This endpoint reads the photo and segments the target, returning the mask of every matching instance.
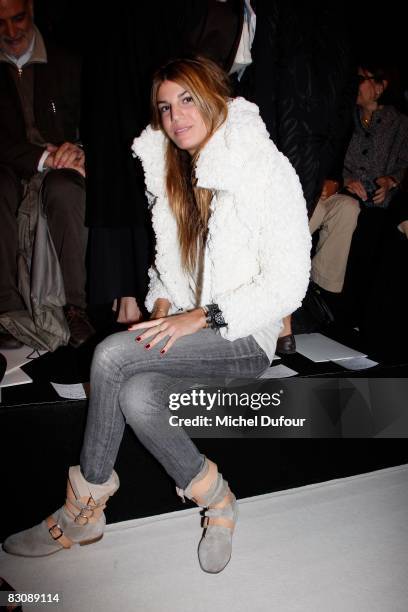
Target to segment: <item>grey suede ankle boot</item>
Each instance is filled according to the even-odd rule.
[[[238,507],[235,496],[230,490],[227,482],[218,471],[216,464],[206,458],[202,469],[189,484],[185,490],[176,489],[181,498],[185,496],[206,509],[203,522],[204,532],[198,548],[198,555],[201,568],[207,573],[219,573],[225,568],[231,557],[233,532],[238,516]]]
[[[34,527],[10,536],[3,544],[3,549],[8,553],[21,556],[32,557],[38,557],[50,555],[67,548],[71,548],[74,544],[85,545],[93,543],[102,539],[106,522],[104,512],[108,498],[114,494],[119,487],[119,479],[115,471],[106,483],[100,484],[87,483],[80,470],[80,466],[69,467],[69,475],[67,485],[67,496],[65,504],[41,523]]]

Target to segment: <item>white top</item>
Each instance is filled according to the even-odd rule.
[[[214,191],[205,249],[201,304],[217,303],[228,325],[219,331],[225,339],[232,341],[252,334],[268,354],[282,323],[282,318],[298,309],[306,292],[309,280],[311,237],[309,232],[305,201],[299,179],[289,161],[274,145],[259,114],[258,106],[238,97],[229,103],[227,119],[206,144],[198,158],[195,172],[198,186]],[[156,240],[155,264],[149,270],[150,283],[145,305],[150,312],[157,298],[167,298],[172,306],[170,313],[195,308],[195,296],[188,276],[182,268],[178,238],[177,223],[167,198],[165,155],[168,140],[161,130],[155,130],[149,125],[133,143],[132,150],[142,161]]]

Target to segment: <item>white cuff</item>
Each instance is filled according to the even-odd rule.
[[[44,167],[45,162],[48,157],[50,154],[50,152],[46,150],[45,150],[41,156],[39,162],[38,161],[37,171],[39,172],[43,172],[45,168]]]

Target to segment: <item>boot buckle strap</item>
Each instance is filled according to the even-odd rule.
[[[65,535],[60,525],[56,522],[55,518],[51,515],[45,521],[50,535],[54,541],[58,541],[59,544],[64,548],[70,548],[73,544],[72,540]]]
[[[205,515],[203,519],[202,528],[206,529],[210,526],[219,526],[234,530],[235,524],[234,520],[229,518],[220,516],[216,517],[213,517]]]
[[[87,506],[83,506],[80,510],[79,514],[74,517],[76,518],[73,520],[81,525],[86,525],[93,516],[95,507]],[[90,511],[90,514],[85,514]]]
[[[54,540],[56,540],[60,539],[63,535],[63,533],[64,533],[59,524],[55,523],[55,524],[51,526],[48,530],[51,536]],[[55,530],[59,530],[58,536],[57,534],[55,531]]]
[[[205,529],[212,525],[216,525],[228,528],[234,531],[235,522],[230,515],[230,511],[226,508],[209,508],[205,511],[203,519],[202,526]]]
[[[87,525],[89,521],[89,519],[87,516],[83,515],[81,513],[77,515],[76,515],[74,519],[74,522],[82,526]]]

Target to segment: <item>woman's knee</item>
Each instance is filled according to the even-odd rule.
[[[340,225],[342,226],[346,225],[355,227],[360,213],[360,206],[358,200],[346,194],[332,196],[335,200],[333,208],[330,216]]]
[[[111,371],[118,367],[122,360],[123,346],[125,338],[124,337],[128,332],[122,332],[120,333],[112,334],[99,343],[95,349],[92,361],[92,371],[99,370]]]
[[[345,194],[342,196],[341,203],[342,207],[352,211],[358,215],[360,211],[359,200],[351,196]]]
[[[130,380],[123,384],[119,396],[119,403],[123,414],[127,422],[134,428],[142,428],[151,424],[161,415],[166,411],[168,406],[171,381],[168,377],[158,373],[150,372],[144,372],[133,376]]]

